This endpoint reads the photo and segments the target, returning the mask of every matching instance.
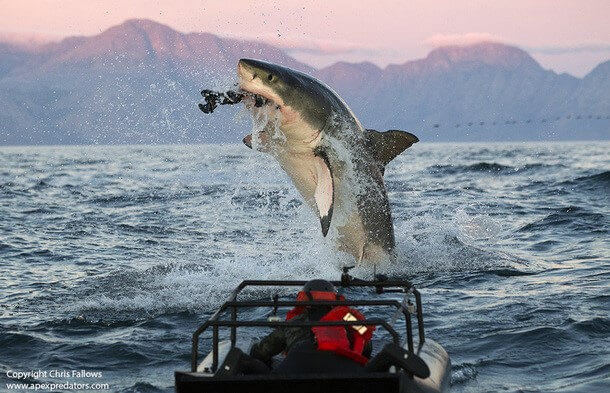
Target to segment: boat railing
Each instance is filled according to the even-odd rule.
[[[419,345],[423,344],[425,340],[421,297],[419,291],[407,281],[398,281],[384,280],[368,281],[353,279],[344,271],[341,281],[331,281],[336,287],[374,287],[377,294],[399,292],[405,294],[405,299],[401,302],[392,299],[382,300],[347,300],[325,301],[280,301],[276,296],[274,300],[237,300],[238,295],[247,287],[285,287],[290,286],[301,287],[308,281],[270,280],[246,280],[240,283],[231,293],[227,301],[223,303],[217,311],[192,334],[191,371],[196,372],[197,368],[199,337],[203,332],[212,326],[212,364],[211,371],[215,372],[218,365],[219,327],[230,327],[230,338],[231,348],[237,344],[237,327],[278,327],[282,326],[301,327],[328,326],[355,326],[360,325],[381,326],[391,335],[394,343],[400,345],[400,336],[390,323],[385,320],[378,318],[354,321],[306,321],[302,322],[275,320],[237,320],[237,311],[244,308],[265,307],[271,307],[276,312],[279,307],[312,306],[365,306],[392,307],[404,316],[408,350],[413,352],[414,348],[411,313],[416,313],[418,327]],[[219,319],[227,310],[231,310],[231,320],[225,320]],[[414,294],[416,302],[416,308],[407,300],[407,295]]]

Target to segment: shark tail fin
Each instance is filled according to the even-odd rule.
[[[371,129],[367,129],[365,133],[368,145],[373,155],[379,163],[382,174],[383,174],[386,165],[405,150],[420,140],[414,135],[408,132],[399,130],[389,130],[385,132],[381,132]]]

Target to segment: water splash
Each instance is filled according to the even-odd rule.
[[[497,251],[491,246],[496,238],[503,232],[502,228],[498,221],[485,214],[469,214],[459,208],[451,217],[432,212],[427,212],[402,221],[396,225],[396,231],[398,263],[389,269],[395,274],[431,273],[453,271],[469,271],[495,269],[502,267],[512,266],[518,261],[516,257]]]

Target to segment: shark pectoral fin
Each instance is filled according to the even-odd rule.
[[[408,132],[397,130],[390,130],[385,132],[381,132],[371,129],[367,129],[365,134],[367,139],[367,143],[371,152],[381,165],[382,173],[386,165],[396,157],[419,140],[416,136]]]
[[[248,134],[243,138],[243,142],[248,148],[252,149],[252,134]]]
[[[334,182],[331,168],[327,157],[324,152],[317,152],[314,157],[314,161],[316,180],[316,186],[314,194],[315,203],[319,214],[323,236],[326,236],[329,230],[333,212],[334,200]]]

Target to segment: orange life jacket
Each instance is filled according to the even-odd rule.
[[[316,326],[312,327],[312,331],[316,339],[318,350],[331,351],[343,356],[347,357],[358,363],[363,365],[368,362],[368,358],[362,355],[364,349],[367,343],[371,341],[375,326],[351,325],[353,326]],[[364,316],[356,310],[345,306],[335,306],[326,314],[319,321],[348,321],[365,320]],[[345,300],[344,297],[333,292],[314,291],[306,292],[301,291],[297,296],[297,301],[304,301],[313,300],[326,301]],[[306,308],[302,306],[296,306],[287,313],[286,320],[289,320],[302,313]],[[352,333],[352,343],[348,337],[348,328]]]

